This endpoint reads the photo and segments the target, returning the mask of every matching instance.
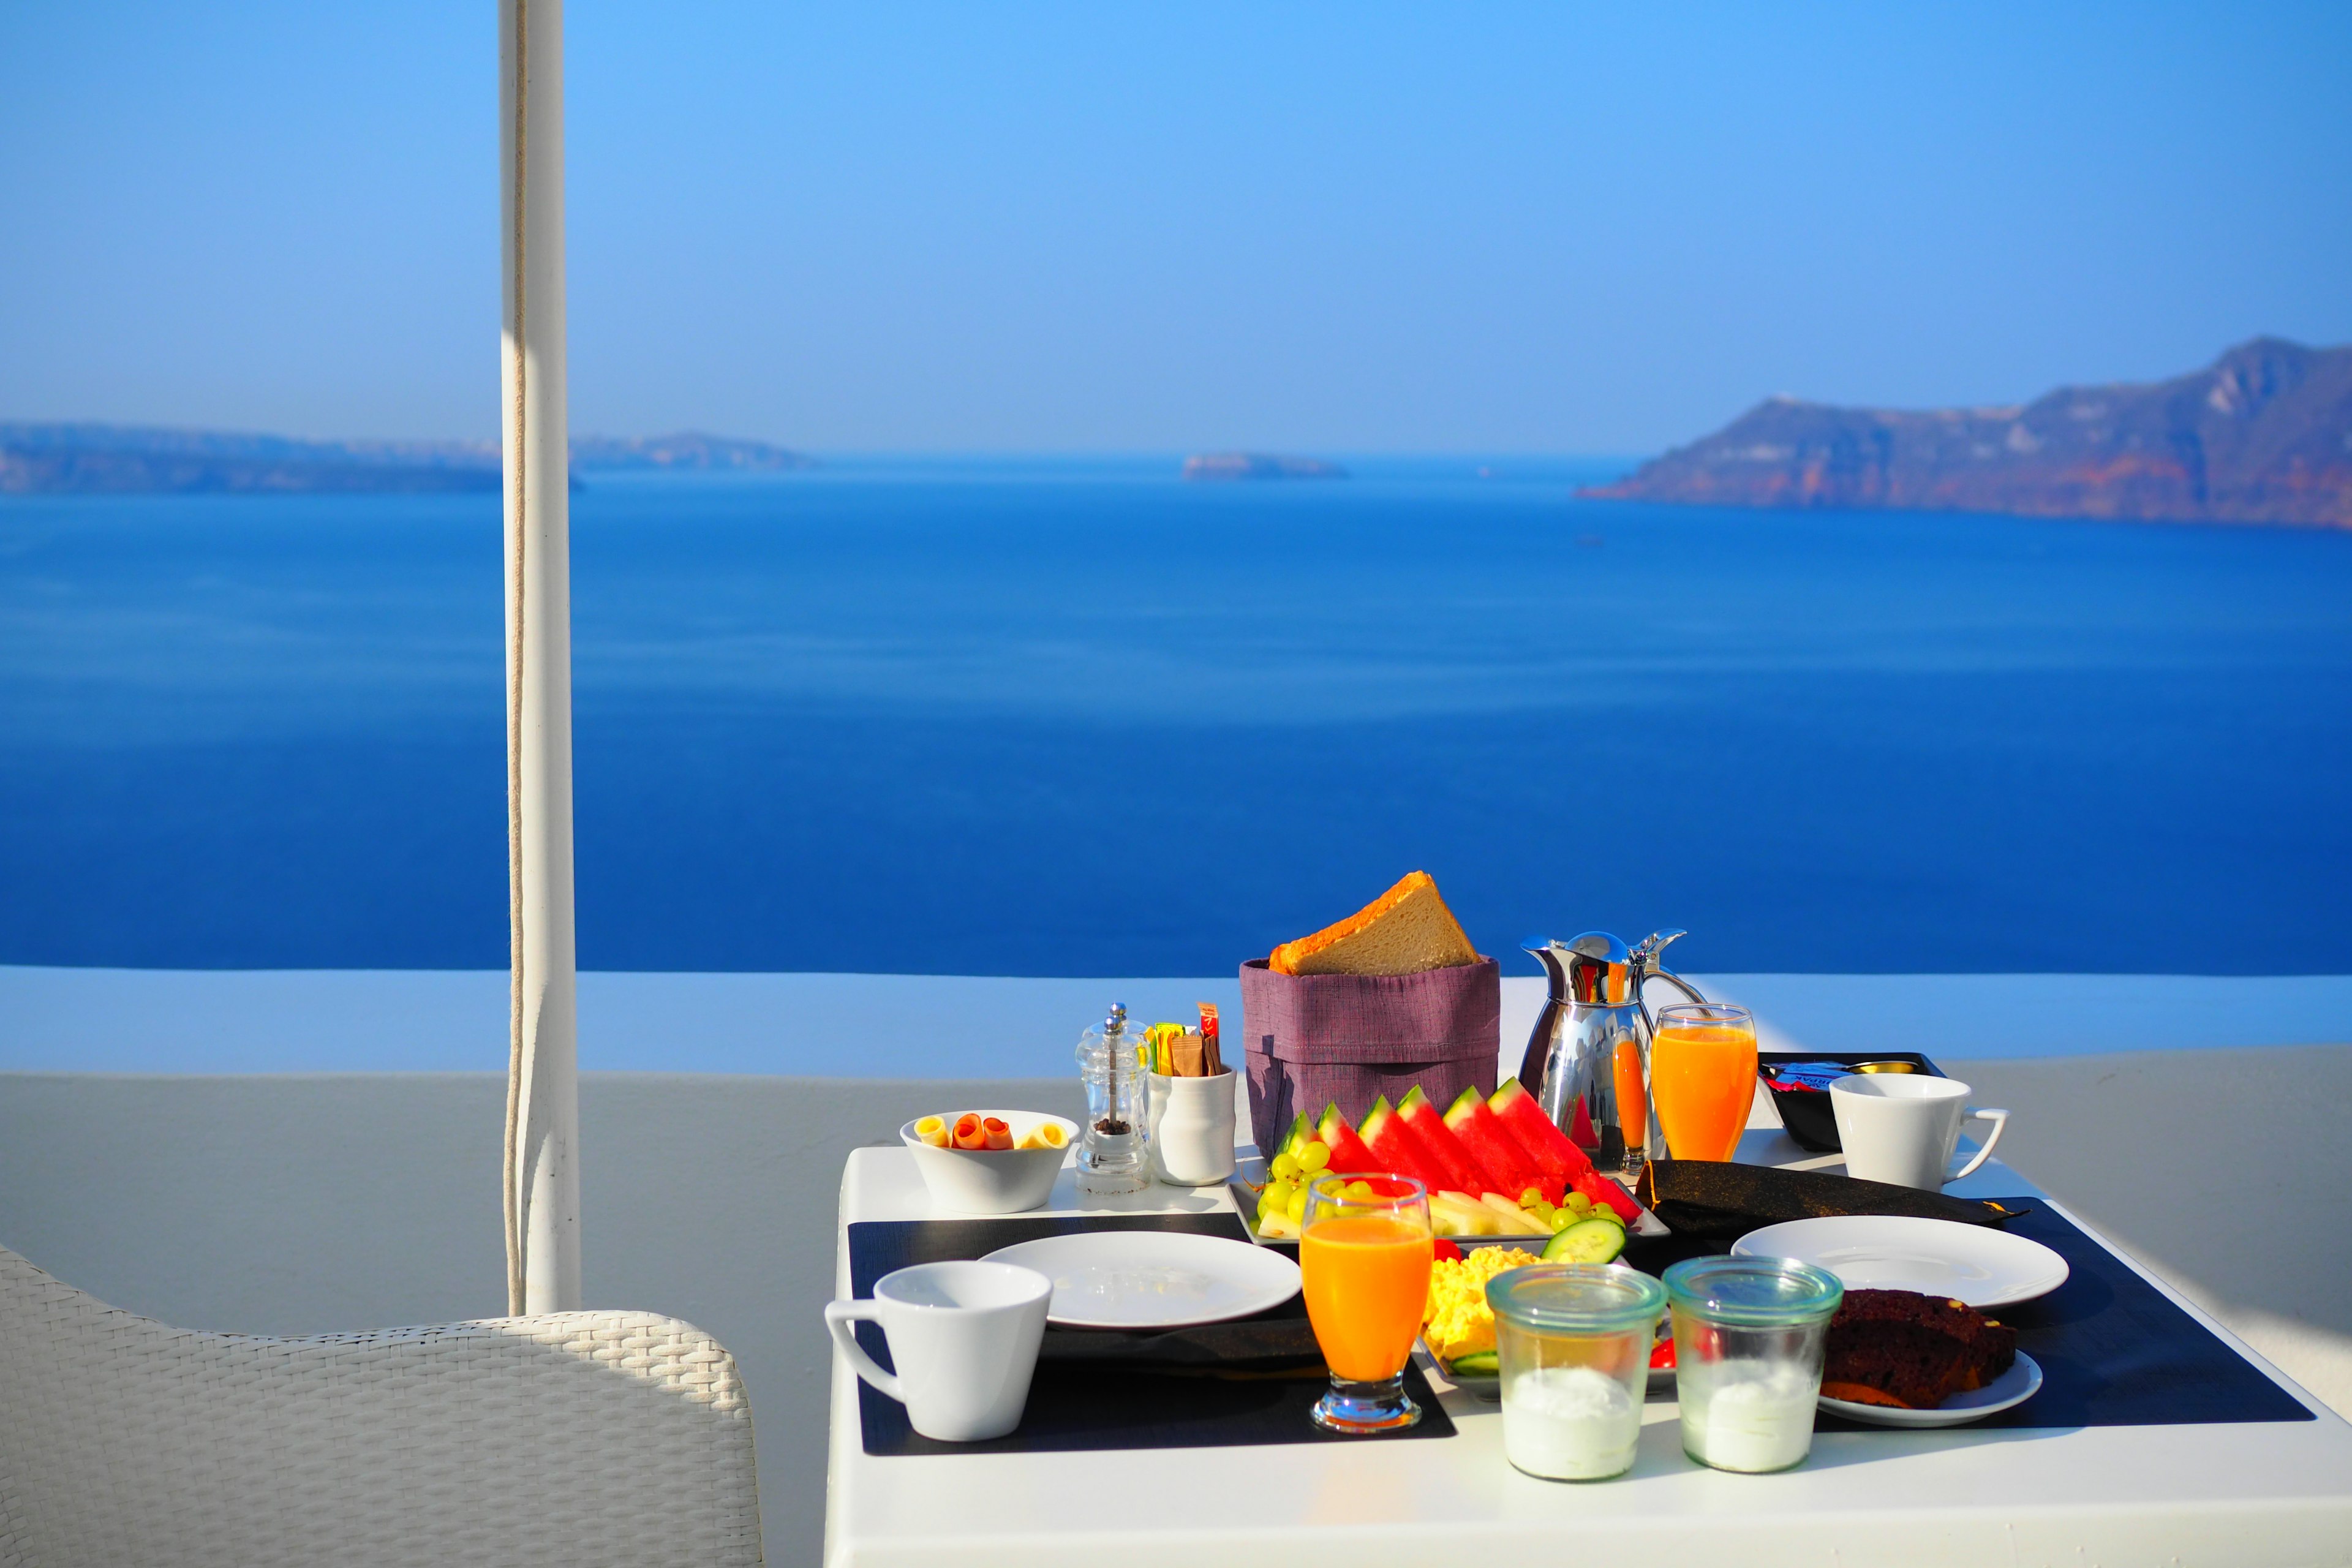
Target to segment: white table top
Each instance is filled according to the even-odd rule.
[[[825,1557],[830,1568],[856,1564],[1204,1565],[1235,1560],[1289,1561],[1334,1551],[1355,1568],[1509,1552],[1547,1564],[1597,1550],[1626,1562],[1870,1565],[2166,1563],[2248,1565],[2352,1562],[2352,1428],[2173,1291],[2134,1268],[2315,1412],[2313,1422],[2061,1429],[1822,1432],[1800,1468],[1766,1477],[1717,1473],[1684,1457],[1673,1398],[1649,1401],[1636,1467],[1626,1478],[1587,1485],[1540,1481],[1513,1469],[1503,1458],[1499,1406],[1450,1387],[1424,1363],[1458,1436],[1442,1440],[1089,1452],[874,1457],[863,1452],[855,1374],[836,1352],[833,1372]],[[939,1218],[906,1150],[874,1148],[853,1152],[841,1188],[836,1294],[850,1290],[845,1226],[854,1221]],[[1225,1190],[1167,1188],[1082,1208],[1067,1169],[1041,1215],[1231,1210]],[[1995,1161],[1952,1194],[2047,1197]],[[1776,1128],[1749,1132],[1739,1158],[1784,1165],[1805,1158]]]

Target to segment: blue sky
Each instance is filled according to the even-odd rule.
[[[1693,437],[1770,392],[1903,405],[2013,399],[2060,383],[2172,374],[2255,332],[2352,341],[2352,6],[2217,6],[912,5],[577,0],[568,8],[573,428],[635,434],[693,426],[831,450],[1164,450],[1236,445],[1320,451],[1642,453]],[[488,435],[496,392],[495,46],[492,3],[176,5],[16,0],[0,14],[0,417],[94,417],[340,435]]]

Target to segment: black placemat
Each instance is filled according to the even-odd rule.
[[[2300,1421],[2316,1418],[2307,1407],[2091,1237],[2044,1205],[2000,1227],[2040,1242],[2066,1258],[2071,1276],[2059,1289],[2034,1301],[1989,1310],[1988,1315],[2019,1329],[2019,1347],[2039,1364],[2045,1379],[2040,1392],[2018,1407],[1970,1425],[1969,1430]],[[1824,1414],[1823,1430],[1870,1429]]]
[[[1066,1451],[1403,1440],[1451,1436],[1455,1430],[1417,1366],[1407,1368],[1404,1387],[1424,1414],[1416,1426],[1373,1437],[1340,1437],[1316,1427],[1308,1413],[1328,1384],[1320,1367],[1234,1373],[1171,1365],[1164,1369],[1051,1355],[1040,1358],[1021,1426],[1004,1438],[965,1444],[939,1443],[912,1432],[902,1405],[858,1381],[863,1449],[875,1455]],[[859,1222],[847,1226],[853,1298],[870,1297],[874,1281],[899,1268],[942,1259],[974,1258],[1006,1246],[1044,1237],[1098,1230],[1160,1230],[1214,1236],[1246,1242],[1247,1235],[1234,1214],[1203,1214]],[[884,1336],[875,1323],[856,1324],[859,1343],[884,1367],[891,1366]],[[1304,1301],[1296,1299],[1243,1321],[1304,1319]],[[1049,1337],[1088,1332],[1048,1329]]]

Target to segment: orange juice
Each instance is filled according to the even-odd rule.
[[[1630,1152],[1641,1152],[1646,1144],[1648,1110],[1640,1048],[1635,1040],[1628,1038],[1618,1041],[1613,1055],[1614,1084],[1619,1123],[1625,1147]]]
[[[1674,1024],[1660,1027],[1652,1046],[1650,1088],[1669,1154],[1675,1159],[1727,1161],[1737,1148],[1750,1110],[1757,1079],[1758,1048],[1752,1025],[1717,1026]]]
[[[1397,1376],[1407,1363],[1426,1307],[1433,1253],[1431,1233],[1414,1218],[1390,1213],[1340,1214],[1311,1224],[1302,1237],[1300,1257],[1303,1292],[1313,1330],[1334,1378],[1371,1384]]]

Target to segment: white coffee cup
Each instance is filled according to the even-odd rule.
[[[1969,1085],[1934,1076],[1877,1073],[1847,1076],[1832,1081],[1829,1091],[1849,1176],[1934,1191],[1976,1171],[1990,1155],[2010,1114],[2006,1110],[1979,1110],[1967,1105]],[[1949,1169],[1964,1119],[1981,1118],[1994,1124],[1975,1157],[1958,1172]]]
[[[915,1432],[941,1442],[976,1441],[1004,1436],[1019,1426],[1034,1373],[1053,1290],[1051,1279],[1035,1270],[1003,1263],[957,1259],[898,1269],[877,1281],[873,1299],[833,1301],[824,1310],[828,1330],[860,1377],[905,1407]],[[859,1320],[879,1322],[898,1373],[884,1372],[856,1342],[851,1325]]]
[[[1202,1186],[1227,1181],[1235,1172],[1235,1076],[1229,1070],[1213,1077],[1173,1077],[1156,1073],[1149,1075],[1148,1120],[1150,1146],[1156,1176],[1165,1184]]]

